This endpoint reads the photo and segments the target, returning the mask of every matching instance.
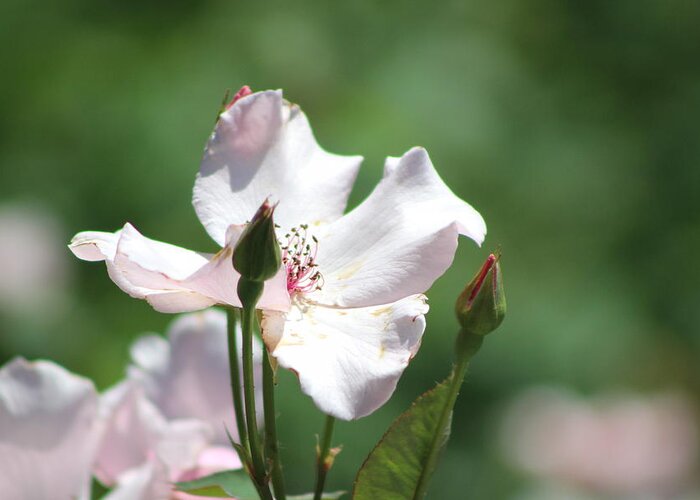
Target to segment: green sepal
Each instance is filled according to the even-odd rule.
[[[221,114],[225,112],[228,104],[230,101],[230,95],[231,91],[230,89],[226,89],[220,105],[217,113],[215,121],[215,125],[217,124]]]
[[[276,235],[273,217],[275,207],[265,200],[244,230],[234,250],[232,260],[234,269],[239,272],[243,279],[262,283],[276,275],[281,265],[281,254]]]
[[[434,447],[443,448],[450,434],[450,424],[449,420],[441,435],[435,437],[439,430],[441,417],[450,401],[450,387],[452,376],[418,398],[411,407],[396,419],[367,458],[355,478],[352,500],[404,500],[417,498],[419,484],[427,480],[433,472],[434,466],[429,463],[429,457]]]
[[[241,277],[238,282],[237,287],[237,294],[244,308],[249,308],[254,309],[264,290],[264,283],[261,281],[257,281],[249,280],[243,277]]]
[[[192,481],[182,482],[175,483],[176,489],[194,496],[199,496],[221,498],[235,498],[239,500],[258,500],[258,494],[256,488],[244,470],[239,469],[218,472]]]

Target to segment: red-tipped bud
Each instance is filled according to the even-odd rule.
[[[233,253],[233,267],[240,273],[242,278],[249,281],[263,282],[273,277],[279,270],[281,265],[280,248],[276,237],[273,217],[275,206],[270,204],[268,200],[265,200],[255,214],[243,233]]]
[[[244,97],[252,94],[253,93],[251,89],[248,85],[245,85],[239,89],[230,102],[226,105],[225,110],[229,109],[239,100]]]
[[[456,304],[456,313],[463,330],[476,335],[485,335],[496,329],[503,320],[506,312],[506,303],[499,261],[500,255],[490,254],[481,269],[460,295]]]

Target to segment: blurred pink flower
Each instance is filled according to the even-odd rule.
[[[34,314],[37,308],[41,308],[44,314],[53,307],[59,306],[65,298],[68,273],[68,268],[63,249],[63,237],[59,223],[53,214],[36,206],[17,204],[2,204],[0,208],[0,308]]]
[[[238,438],[234,418],[229,368],[226,314],[219,310],[211,309],[206,311],[184,315],[173,321],[167,332],[167,338],[153,334],[141,337],[131,347],[132,362],[128,368],[128,378],[143,387],[146,396],[168,420],[196,418],[207,423],[213,430],[215,444],[230,446],[224,427],[225,423],[234,440]],[[262,399],[262,347],[259,341],[254,340],[253,351],[255,385],[258,397]],[[238,352],[241,351],[240,323],[237,329]],[[257,408],[261,409],[262,405],[258,403]]]
[[[241,464],[225,435],[225,425],[234,437],[236,428],[231,400],[226,338],[226,317],[221,311],[211,311],[187,315],[177,319],[169,329],[168,340],[154,335],[143,337],[132,346],[133,363],[128,370],[129,378],[102,396],[107,424],[94,472],[105,485],[116,485],[108,500],[164,500],[190,498],[185,494],[173,491],[172,482],[189,480],[223,470],[240,468]],[[261,347],[257,345],[256,371],[260,372]]]
[[[698,455],[698,432],[694,410],[686,399],[676,394],[665,394],[648,397],[620,396],[586,401],[560,390],[547,389],[529,390],[516,399],[507,410],[502,437],[504,448],[511,461],[520,468],[542,478],[567,483],[586,490],[618,495],[657,494],[682,491],[696,463]]]
[[[98,415],[98,396],[91,381],[72,374],[56,364],[46,361],[29,362],[19,357],[0,368],[0,497],[9,500],[44,500],[67,499],[86,500],[90,498],[90,473],[101,431],[101,425]]]
[[[324,413],[347,420],[366,416],[388,401],[399,378],[420,345],[428,309],[424,293],[453,261],[459,235],[466,235],[481,245],[487,230],[481,215],[444,185],[424,148],[413,148],[400,158],[387,158],[381,182],[357,208],[343,215],[362,157],[329,154],[316,142],[307,118],[299,107],[284,100],[281,91],[266,91],[249,94],[245,89],[220,116],[205,151],[194,188],[193,202],[197,215],[211,237],[223,248],[215,255],[206,255],[145,238],[130,223],[117,233],[87,232],[76,234],[69,248],[82,260],[105,261],[110,276],[117,285],[132,296],[146,300],[159,311],[176,312],[195,310],[218,304],[240,306],[236,291],[239,276],[232,267],[231,256],[245,225],[267,197],[280,201],[274,215],[284,259],[278,275],[267,282],[258,306],[263,312],[263,337],[269,351],[283,367],[298,373],[301,387]]]
[[[196,419],[167,420],[145,396],[141,388],[133,382],[124,382],[104,395],[105,403],[110,415],[109,420],[96,462],[95,473],[99,480],[109,486],[117,485],[107,498],[111,500],[167,500],[186,497],[173,491],[173,482],[192,479],[223,470],[240,468],[241,464],[231,446],[216,446],[213,437],[213,429],[206,422]]]

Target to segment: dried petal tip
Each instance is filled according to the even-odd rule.
[[[496,329],[502,321],[506,312],[506,304],[499,261],[500,255],[490,254],[481,269],[460,295],[456,304],[456,314],[464,331],[477,335],[485,335]]]
[[[251,89],[248,85],[245,85],[239,89],[230,102],[226,106],[226,110],[230,109],[237,101],[244,97],[252,94],[253,93]]]
[[[280,248],[276,237],[273,216],[276,205],[272,205],[267,198],[259,208],[241,236],[233,254],[233,267],[240,273],[242,278],[250,281],[263,282],[271,278],[279,271],[281,264]]]

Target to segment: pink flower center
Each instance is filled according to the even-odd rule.
[[[300,225],[299,228],[293,228],[284,236],[284,240],[281,244],[282,256],[282,261],[286,268],[287,274],[287,289],[290,294],[297,293],[308,293],[322,288],[323,278],[315,261],[318,249],[318,241],[315,236],[308,234],[308,225]]]

